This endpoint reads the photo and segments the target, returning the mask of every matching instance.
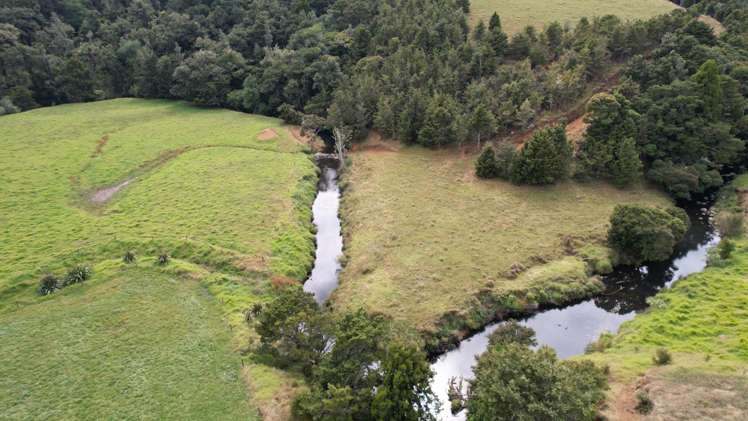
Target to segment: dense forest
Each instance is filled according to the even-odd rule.
[[[742,159],[748,124],[744,114],[748,75],[748,13],[740,1],[704,1],[691,6],[691,13],[682,10],[644,22],[624,22],[612,16],[581,20],[573,27],[553,23],[544,28],[529,28],[508,38],[497,15],[470,30],[466,22],[469,1],[427,0],[134,0],[9,0],[0,7],[0,57],[4,65],[0,77],[1,114],[42,106],[126,96],[150,98],[179,98],[201,104],[277,116],[294,123],[349,128],[355,139],[362,139],[371,128],[402,141],[434,147],[455,143],[474,142],[532,127],[541,113],[557,111],[582,99],[592,81],[612,78],[620,83],[616,96],[600,98],[593,107],[598,115],[580,152],[579,175],[610,178],[625,186],[641,166],[632,155],[640,155],[647,176],[679,198],[722,184],[721,169]],[[718,39],[707,25],[694,18],[699,13],[712,15],[725,25],[728,31]],[[628,170],[621,176],[619,159]],[[616,136],[600,136],[611,130]]]

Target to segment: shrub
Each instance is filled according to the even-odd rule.
[[[717,247],[720,259],[728,259],[731,257],[732,253],[736,248],[734,243],[728,239],[723,239]]]
[[[645,262],[666,260],[673,252],[675,246],[684,236],[689,226],[687,214],[679,209],[672,209],[664,210],[656,208],[634,205],[619,205],[615,209],[611,218],[611,226],[608,233],[608,240],[610,245],[621,257],[624,263],[639,264]]]
[[[649,414],[653,411],[654,407],[654,403],[651,399],[646,391],[639,391],[636,396],[637,400],[637,404],[635,408],[638,413],[645,415]]]
[[[602,352],[610,348],[613,344],[613,340],[615,336],[609,332],[604,332],[597,340],[587,345],[585,349],[585,353]]]
[[[477,160],[475,165],[476,171],[476,175],[481,178],[488,179],[498,177],[497,164],[494,151],[492,147],[488,146],[483,151]]]
[[[81,283],[89,279],[91,275],[91,269],[87,266],[76,266],[69,271],[66,275],[63,281],[62,286],[67,286],[78,283]]]
[[[169,255],[164,253],[165,254],[160,254],[157,259],[157,264],[161,266],[164,266],[168,264],[170,260],[170,259]]]
[[[51,274],[46,275],[40,280],[38,289],[37,291],[39,295],[44,296],[54,293],[58,289],[60,288],[60,283],[57,277]]]
[[[135,263],[136,257],[133,251],[128,251],[124,254],[123,258],[123,262],[127,264]]]
[[[536,345],[535,333],[532,329],[520,324],[516,320],[512,320],[501,324],[498,327],[489,337],[489,342],[490,346],[505,346],[513,343],[529,347]]]
[[[658,348],[655,352],[653,357],[653,361],[656,365],[661,366],[670,364],[672,361],[672,356],[666,348]]]
[[[742,212],[724,211],[720,211],[716,216],[715,221],[715,225],[722,236],[729,237],[735,237],[741,235],[743,231],[744,216]]]

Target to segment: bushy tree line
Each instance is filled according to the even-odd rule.
[[[382,315],[368,314],[361,310],[346,314],[336,320],[327,312],[320,309],[311,294],[305,293],[299,286],[288,286],[277,293],[273,301],[253,311],[256,315],[251,321],[261,338],[261,353],[270,357],[273,363],[283,368],[298,370],[306,376],[310,390],[298,397],[294,403],[296,414],[316,420],[429,420],[433,418],[429,407],[436,399],[430,388],[431,370],[425,355],[420,350],[388,340],[389,330],[388,322]]]
[[[527,127],[540,112],[562,106],[578,98],[587,82],[603,74],[611,63],[655,47],[661,37],[690,19],[684,12],[628,25],[611,16],[582,21],[573,29],[554,23],[541,30],[530,27],[510,38],[502,30],[499,15],[469,31],[466,21],[467,1],[432,0],[136,0],[132,2],[84,0],[7,0],[0,6],[0,58],[4,64],[0,79],[1,113],[39,106],[125,96],[186,99],[204,105],[229,107],[262,114],[296,116],[307,114],[319,116],[330,126],[349,126],[358,139],[372,128],[405,141],[435,146],[471,139],[477,143],[494,134]]]

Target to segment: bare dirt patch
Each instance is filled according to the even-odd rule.
[[[277,132],[275,130],[268,128],[269,129],[265,129],[258,134],[257,139],[263,141],[268,141],[277,138],[278,136]]]
[[[115,194],[128,185],[133,181],[133,179],[129,179],[114,186],[98,190],[92,194],[90,198],[90,202],[96,205],[101,205],[107,203]]]
[[[572,122],[567,125],[566,130],[567,138],[575,145],[579,143],[583,138],[588,126],[584,121],[584,115],[572,121]]]

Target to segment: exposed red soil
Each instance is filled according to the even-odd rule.
[[[257,138],[261,141],[268,141],[277,138],[278,136],[277,132],[275,130],[268,128],[269,129],[265,129],[258,134]]]

